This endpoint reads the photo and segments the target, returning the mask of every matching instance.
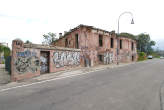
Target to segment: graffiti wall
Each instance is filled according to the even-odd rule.
[[[15,68],[18,73],[23,73],[30,72],[34,73],[38,71],[39,65],[39,57],[38,59],[37,54],[36,52],[32,52],[32,51],[27,50],[22,52],[17,52],[16,55],[15,63],[13,64],[15,64]]]
[[[114,56],[113,52],[107,52],[105,53],[104,54],[104,64],[109,64],[114,62]]]
[[[53,61],[56,67],[57,68],[58,68],[71,65],[79,65],[80,63],[80,52],[65,51],[56,51],[55,53],[54,51],[53,57]]]

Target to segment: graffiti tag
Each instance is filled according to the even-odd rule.
[[[108,64],[113,63],[114,59],[114,57],[113,52],[108,52],[104,53],[104,64]]]
[[[17,72],[19,73],[32,72],[32,73],[37,72],[37,71],[39,67],[39,59],[36,55],[36,52],[26,51],[22,52],[17,52],[17,57],[15,61],[15,67]]]
[[[74,65],[79,65],[80,63],[80,52],[68,52],[56,51],[58,52],[54,52],[53,58],[54,64],[55,64],[57,68],[65,66]]]

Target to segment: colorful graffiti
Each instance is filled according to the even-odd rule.
[[[38,71],[39,65],[39,58],[37,56],[36,52],[32,52],[28,50],[27,51],[21,52],[17,52],[16,55],[17,57],[15,61],[15,67],[17,72],[20,73],[30,72],[34,73],[34,72]]]
[[[65,51],[67,52],[60,51],[56,51],[58,52],[54,52],[53,59],[55,66],[56,64],[56,68],[57,68],[70,65],[79,65],[80,63],[80,52],[73,52]]]
[[[104,53],[104,64],[108,64],[113,63],[114,59],[114,57],[113,52],[108,52]]]

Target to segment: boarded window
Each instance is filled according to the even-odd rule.
[[[99,46],[102,47],[103,45],[103,36],[101,35],[99,35]]]
[[[120,40],[120,49],[122,49],[122,40]]]
[[[100,62],[103,62],[103,55],[98,55],[98,58]]]
[[[79,49],[77,48],[79,48],[78,35],[77,33],[75,36],[75,48]]]
[[[132,41],[131,48],[132,52],[134,49],[134,43]]]
[[[68,39],[65,39],[65,47],[68,47]]]
[[[111,43],[110,41],[111,47],[112,49],[114,46],[114,42],[112,37],[111,39]]]

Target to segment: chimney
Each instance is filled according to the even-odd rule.
[[[59,38],[62,37],[62,33],[59,33]]]
[[[64,36],[67,32],[68,31],[64,31]]]

